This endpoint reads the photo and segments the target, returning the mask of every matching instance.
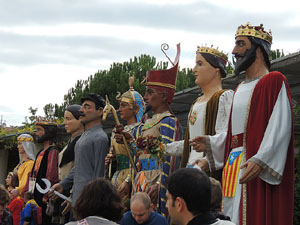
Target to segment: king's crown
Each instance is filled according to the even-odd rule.
[[[237,37],[240,36],[250,36],[254,37],[259,38],[266,41],[271,44],[272,44],[272,34],[271,30],[268,32],[264,30],[263,24],[260,24],[260,26],[252,26],[249,22],[245,25],[240,25],[238,28],[235,36]]]
[[[227,53],[226,55],[223,51],[219,51],[218,48],[213,48],[213,45],[210,46],[212,47],[203,46],[199,47],[198,45],[197,49],[197,53],[208,53],[218,57],[219,58],[226,64],[228,59]]]

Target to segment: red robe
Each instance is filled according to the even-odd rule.
[[[247,225],[293,225],[294,189],[294,139],[293,124],[292,126],[291,140],[289,144],[286,161],[281,183],[278,185],[271,185],[265,182],[258,177],[247,183],[246,216]],[[246,133],[246,159],[248,160],[257,153],[261,143],[279,93],[282,87],[282,83],[284,82],[286,87],[292,113],[292,106],[290,89],[286,78],[279,72],[271,72],[259,80],[254,89],[251,102]],[[230,114],[225,150],[224,162],[226,162],[231,150],[232,129],[231,124],[232,119]],[[240,212],[240,225],[242,225],[243,205],[243,200],[241,197]]]

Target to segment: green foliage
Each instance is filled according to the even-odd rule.
[[[31,127],[17,127],[19,128],[9,129],[11,130],[4,129],[0,129],[0,150],[15,150],[17,146],[17,138],[16,138],[19,134],[26,133],[33,133],[34,129]]]
[[[45,115],[47,119],[50,118],[52,118],[55,112],[55,105],[54,105],[50,103],[48,104],[46,104],[43,108]]]
[[[232,75],[234,72],[234,67],[232,62],[230,61],[228,61],[227,65],[225,69],[226,69],[227,76],[230,75]]]
[[[195,78],[192,72],[192,69],[187,68],[183,68],[182,70],[179,69],[177,77],[176,88],[176,92],[187,88],[194,87],[195,85]]]
[[[38,109],[39,108],[34,108],[31,106],[28,108],[30,115],[29,117],[25,117],[25,122],[23,122],[23,125],[25,125],[25,127],[31,127],[35,124],[36,118],[36,113]],[[29,118],[30,122],[28,120]]]
[[[270,55],[270,61],[284,56],[285,55],[282,48],[281,52],[279,49],[275,49],[277,50],[271,50]]]
[[[128,80],[129,75],[135,74],[135,78],[134,89],[143,95],[145,91],[145,86],[140,84],[145,78],[147,71],[164,69],[168,68],[168,62],[159,62],[157,63],[155,58],[148,55],[142,55],[139,57],[135,57],[126,62],[120,63],[113,63],[108,70],[101,70],[91,76],[86,80],[78,80],[74,87],[72,87],[64,97],[64,102],[59,106],[56,104],[54,105],[50,103],[44,106],[45,116],[51,115],[52,110],[57,118],[62,118],[66,107],[72,104],[81,104],[81,98],[85,96],[89,93],[97,93],[104,97],[108,96],[112,105],[116,108],[118,108],[118,102],[115,98],[118,91],[122,93],[126,92],[129,89]],[[191,69],[178,70],[178,74],[176,88],[176,92],[186,88],[195,86],[194,79]]]

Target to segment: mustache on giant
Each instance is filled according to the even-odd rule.
[[[79,111],[79,118],[81,116],[85,116],[85,114],[83,112]]]
[[[232,57],[233,63],[234,65],[236,63],[237,59],[237,58],[241,57],[239,58],[243,58],[245,56],[245,52],[244,54],[236,53],[232,55],[235,57]]]

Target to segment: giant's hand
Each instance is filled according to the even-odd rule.
[[[242,164],[240,168],[242,169],[245,168],[239,181],[240,184],[246,183],[257,177],[262,170],[262,169],[259,165],[255,163],[250,161],[246,161],[246,162]]]
[[[110,162],[115,156],[114,154],[110,153],[108,153],[105,159],[105,165],[108,166]]]
[[[150,198],[152,203],[155,204],[158,202],[159,193],[160,185],[156,183],[152,185],[151,185],[148,191],[147,190],[147,194],[148,194]]]
[[[124,136],[127,142],[130,143],[133,139],[133,138],[130,133],[124,131],[123,125],[121,124],[122,125],[117,125],[115,128],[114,133],[114,137],[117,143],[120,144],[124,144],[123,140],[123,136]]]
[[[65,215],[70,211],[71,207],[71,202],[65,200],[61,205],[62,206],[64,206],[65,204],[65,206],[61,214],[64,216]]]
[[[209,170],[209,166],[208,162],[205,158],[201,158],[203,159],[197,160],[191,165],[193,165],[197,164],[201,169],[202,171],[206,171]]]
[[[60,193],[64,192],[63,191],[63,186],[59,183],[53,185],[48,193],[48,198],[52,200],[53,201],[54,201],[59,197],[54,193],[54,189],[55,190]]]
[[[204,152],[206,149],[206,144],[205,137],[203,136],[198,136],[194,138],[189,141],[191,147],[198,152]]]
[[[124,181],[120,186],[119,188],[119,192],[122,199],[123,198],[127,196],[129,196],[130,188],[130,186],[128,182]]]

